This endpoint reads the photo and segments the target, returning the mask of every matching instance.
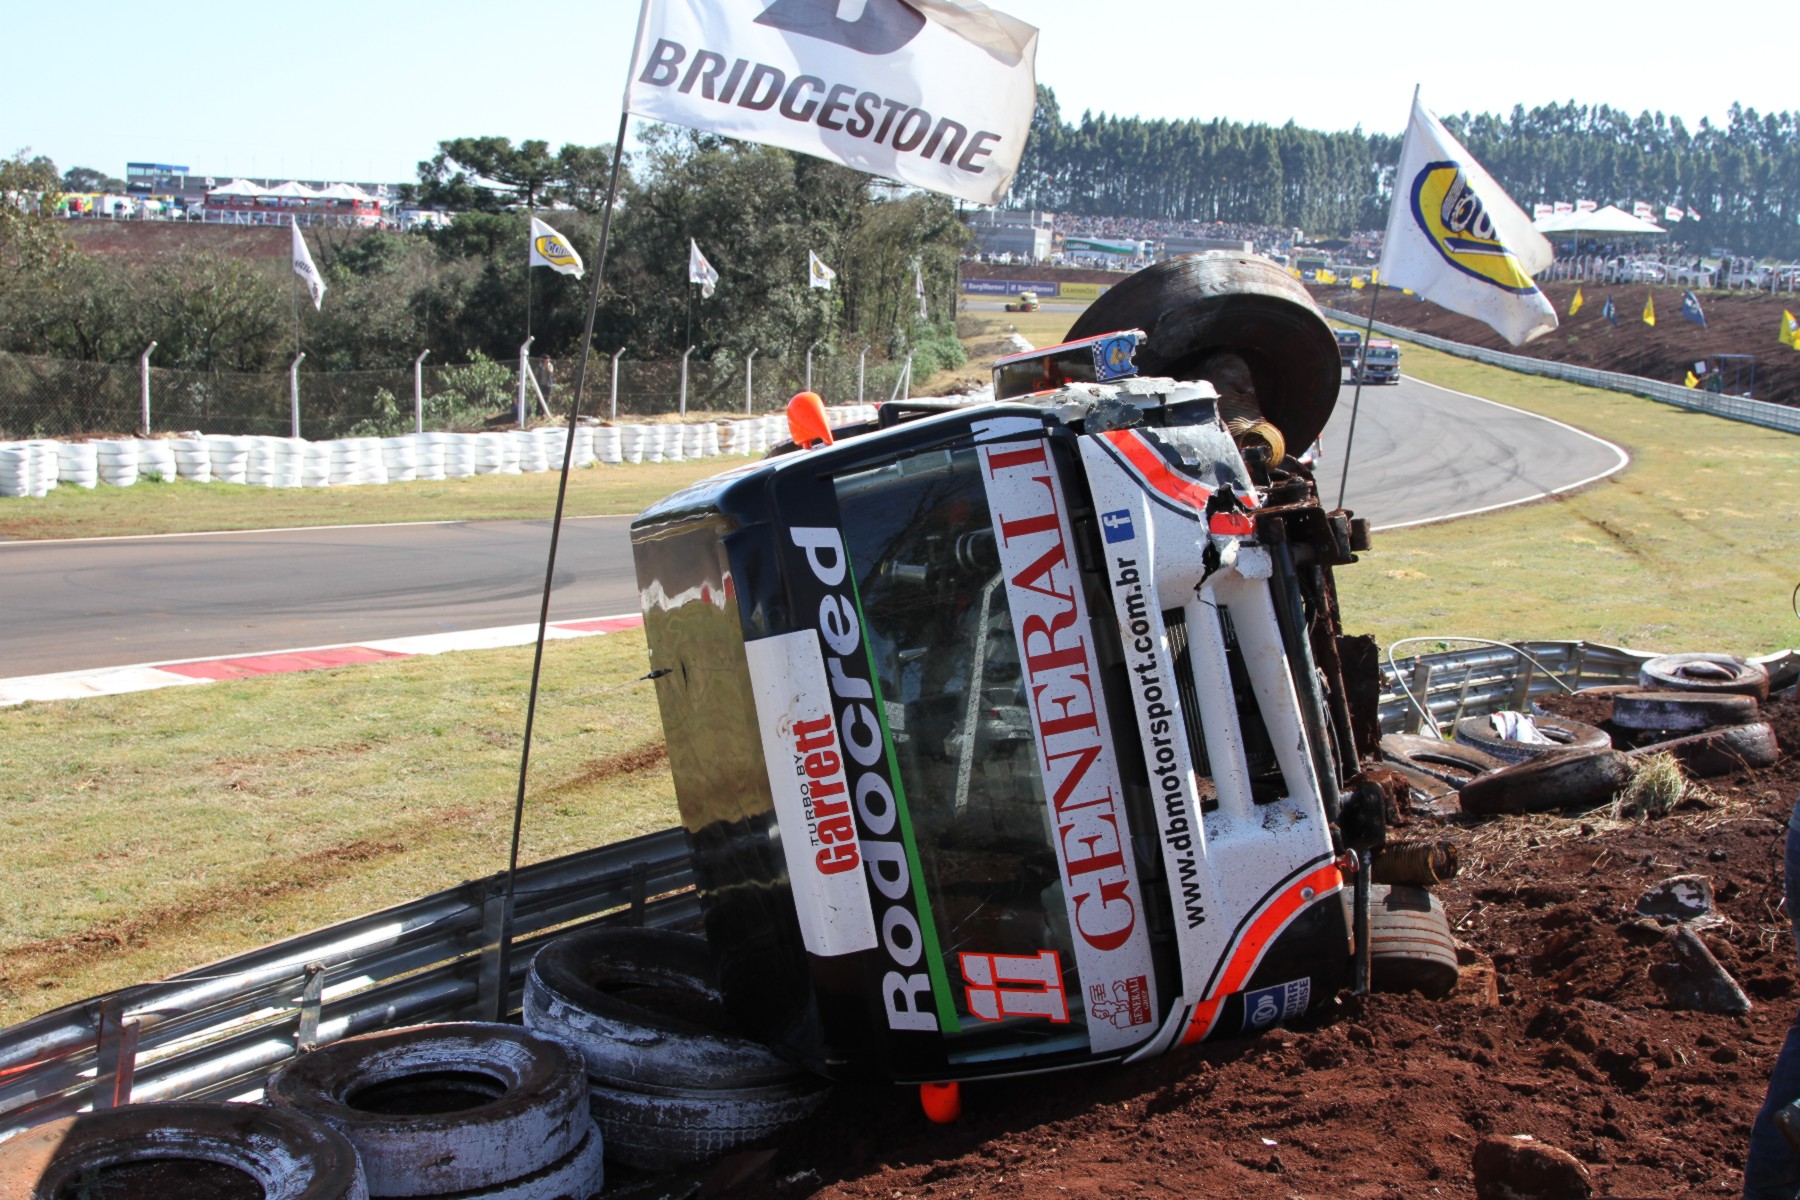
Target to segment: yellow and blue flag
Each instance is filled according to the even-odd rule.
[[[1609,294],[1605,301],[1601,316],[1616,328],[1618,321],[1615,306],[1612,298]]]
[[[1777,340],[1782,344],[1800,351],[1800,324],[1791,311],[1784,310]]]
[[[1702,327],[1706,328],[1706,319],[1700,303],[1692,290],[1684,292],[1681,305],[1681,314],[1685,319]]]

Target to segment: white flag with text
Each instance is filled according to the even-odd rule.
[[[530,225],[530,250],[528,267],[544,266],[563,274],[581,277],[584,272],[584,264],[579,255],[559,233],[545,222],[533,216]]]
[[[698,248],[697,241],[691,238],[690,245],[689,282],[701,285],[701,294],[703,298],[709,298],[713,296],[719,275]]]
[[[998,203],[1018,168],[1035,106],[1036,28],[974,0],[644,0],[624,102],[627,112],[822,157],[863,171],[982,204]]]
[[[808,261],[809,287],[829,290],[837,273],[820,259],[815,252],[808,250]]]
[[[1415,95],[1412,114],[1403,145],[1379,269],[1382,284],[1408,289],[1450,310],[1484,321],[1516,346],[1558,326],[1555,310],[1532,279],[1554,260],[1553,248],[1518,206]]]
[[[303,280],[317,311],[321,308],[326,286],[313,261],[309,250],[297,223],[297,218],[290,217],[292,236],[292,263],[294,273]]]

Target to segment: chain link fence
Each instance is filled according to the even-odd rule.
[[[293,431],[290,380],[286,373],[197,372],[128,363],[97,363],[0,352],[0,441],[133,434],[143,431],[147,382],[149,432],[287,436]],[[543,418],[544,406],[565,414],[579,364],[572,358],[531,359],[532,379],[522,381],[516,360],[422,365],[416,376],[412,368],[358,371],[298,371],[300,437],[316,440],[363,435],[392,435],[415,431],[469,431],[512,422],[523,381],[527,422]],[[808,382],[804,357],[760,355],[750,358],[689,359],[684,411],[698,416],[777,412]],[[590,359],[581,412],[604,419],[641,419],[683,410],[681,360],[641,361],[596,350]],[[830,405],[883,402],[895,394],[906,367],[902,361],[863,361],[856,355],[820,353],[813,357],[810,386]]]

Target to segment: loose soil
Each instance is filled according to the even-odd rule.
[[[1520,347],[1513,347],[1484,323],[1389,289],[1382,289],[1376,313],[1378,321],[1469,345],[1680,384],[1695,360],[1722,353],[1756,356],[1754,398],[1800,407],[1800,354],[1776,340],[1784,310],[1800,313],[1800,295],[1717,291],[1697,291],[1707,322],[1703,329],[1680,316],[1683,288],[1660,285],[1565,282],[1542,285],[1559,316],[1560,327]],[[1311,289],[1321,305],[1366,316],[1373,290],[1326,287]],[[1647,326],[1640,320],[1647,295],[1653,299],[1657,325]],[[1613,298],[1618,324],[1615,328],[1601,315],[1607,297]],[[1574,317],[1566,315],[1578,285],[1583,293],[1584,305]]]
[[[1576,1155],[1593,1175],[1597,1197],[1737,1196],[1751,1123],[1796,1004],[1794,943],[1780,905],[1783,834],[1800,782],[1800,702],[1768,705],[1785,757],[1773,767],[1718,779],[1666,817],[1640,823],[1598,811],[1409,827],[1457,842],[1464,873],[1438,890],[1472,962],[1458,991],[1442,1001],[1411,995],[1344,996],[1315,1024],[1178,1052],[1140,1066],[964,1087],[964,1117],[948,1128],[928,1124],[910,1090],[851,1091],[805,1128],[789,1133],[737,1194],[764,1197],[984,1196],[1329,1198],[1473,1197],[1471,1153],[1484,1136],[1526,1134]],[[1684,871],[1710,875],[1726,922],[1702,936],[1753,999],[1753,1011],[1739,1019],[1671,1010],[1648,976],[1661,937],[1634,920],[1635,900],[1656,881]]]

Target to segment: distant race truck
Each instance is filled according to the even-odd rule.
[[[1040,302],[1038,294],[1034,291],[1027,290],[1019,293],[1016,300],[1005,303],[1005,312],[1034,312],[1039,310]]]
[[[1135,1059],[1208,1038],[1245,1034],[1325,1005],[1350,976],[1353,932],[1346,873],[1381,836],[1382,804],[1358,763],[1375,752],[1373,643],[1341,638],[1332,574],[1366,544],[1366,525],[1322,506],[1308,469],[1285,451],[1312,443],[1330,415],[1341,376],[1333,334],[1298,284],[1267,260],[1224,253],[1162,262],[1111,290],[1081,317],[1068,344],[999,361],[993,402],[901,401],[804,453],[791,447],[665,498],[634,521],[632,540],[669,760],[726,1002],[743,1026],[796,1062],[832,1077],[944,1082]]]
[[[1400,350],[1396,343],[1387,339],[1371,338],[1352,368],[1352,377],[1360,382],[1378,384],[1397,384],[1400,379]]]

